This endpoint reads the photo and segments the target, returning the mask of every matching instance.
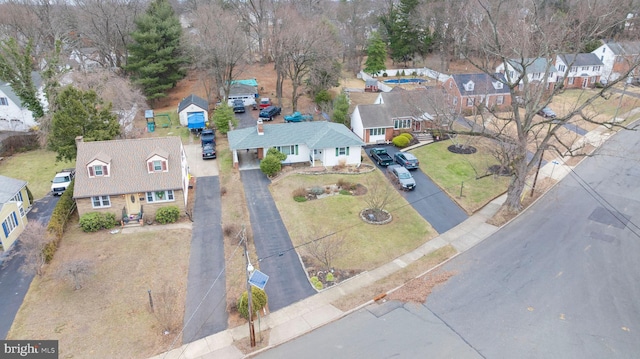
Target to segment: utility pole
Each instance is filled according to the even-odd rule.
[[[253,271],[253,267],[250,262],[249,257],[247,246],[247,240],[244,225],[243,226],[241,236],[241,241],[243,242],[245,254],[246,262],[246,278],[248,301],[248,312],[249,322],[250,344],[251,348],[256,346],[254,325],[253,321],[252,294],[250,280],[249,282],[251,272]]]

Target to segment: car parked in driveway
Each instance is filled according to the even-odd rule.
[[[415,169],[419,168],[419,161],[413,154],[406,152],[397,152],[394,156],[394,161],[402,166],[407,169]]]
[[[416,185],[416,181],[411,174],[407,169],[401,166],[397,165],[392,165],[388,167],[388,170],[396,184],[398,184],[402,190],[407,190],[407,191],[415,189]]]
[[[202,145],[202,158],[205,159],[215,159],[216,157],[215,142],[207,142]]]
[[[552,118],[550,119],[556,118],[556,113],[548,107],[543,107],[537,114],[539,115],[546,118]]]

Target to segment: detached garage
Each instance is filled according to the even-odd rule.
[[[181,101],[178,107],[178,112],[181,125],[189,128],[190,129],[203,129],[208,119],[208,102],[205,100],[197,96],[192,94]]]

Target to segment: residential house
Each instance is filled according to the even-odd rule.
[[[247,79],[243,80],[235,80],[231,82],[230,91],[228,98],[228,105],[233,107],[233,101],[238,99],[243,100],[245,106],[250,106],[255,105],[257,100],[259,96],[258,88],[258,84],[256,79]],[[220,91],[220,96],[223,97],[225,96],[222,88]]]
[[[603,65],[601,78],[601,82],[617,80],[621,76],[625,75],[640,59],[640,41],[622,41],[618,42],[612,41],[603,41],[603,44],[592,52],[602,61]],[[631,76],[637,80],[640,75],[640,70],[634,67]]]
[[[180,124],[187,127],[197,129],[204,128],[209,119],[209,106],[207,101],[193,94],[191,94],[180,102],[178,106],[178,112]]]
[[[485,73],[477,73],[475,74],[454,74],[449,78],[443,82],[442,87],[447,94],[449,103],[454,109],[456,113],[472,113],[477,106],[482,106],[499,110],[508,108],[511,104],[511,95],[508,86],[505,86],[506,81],[503,74],[497,73],[491,76]]]
[[[77,141],[76,175],[73,195],[80,216],[90,212],[109,212],[114,214],[117,219],[125,222],[134,221],[153,220],[158,208],[175,204],[184,214],[188,197],[189,181],[187,159],[180,137],[166,137],[84,142],[80,136]]]
[[[276,124],[264,125],[262,121],[258,119],[256,127],[252,127],[235,130],[228,132],[229,146],[233,153],[233,165],[238,168],[238,151],[255,151],[260,160],[265,156],[269,148],[275,148],[288,156],[282,163],[287,164],[307,163],[312,166],[360,165],[361,161],[363,142],[343,125],[324,121]]]
[[[5,82],[0,82],[0,130],[7,131],[28,131],[38,125],[34,117],[32,111],[28,109],[18,96],[13,90],[10,84]],[[37,94],[41,102],[46,106],[46,99],[44,95],[41,76],[37,72],[32,72],[32,79],[37,90]]]
[[[557,70],[551,61],[550,61],[545,58],[527,58],[523,59],[510,59],[496,67],[496,73],[502,73],[507,81],[518,84],[518,90],[522,91],[525,82],[528,84],[543,84],[546,89],[552,89],[557,79]],[[523,75],[527,76],[520,81],[516,81]]]
[[[441,91],[437,89],[418,89],[410,91],[397,87],[390,92],[379,93],[374,103],[356,106],[350,118],[352,131],[367,144],[383,143],[389,141],[401,132],[417,132],[434,127],[434,120],[437,116],[438,111],[437,107],[444,104]],[[449,111],[440,108],[440,112]]]
[[[0,176],[0,221],[2,221],[2,233],[0,236],[0,244],[3,250],[7,250],[12,246],[24,229],[28,221],[26,215],[32,205],[28,195],[27,185],[26,181],[16,179],[3,176]]]
[[[557,70],[558,77],[557,84],[563,84],[565,89],[578,88],[593,88],[599,82],[602,75],[603,67],[603,63],[595,53],[580,53],[578,54],[561,54],[556,57],[555,65]]]

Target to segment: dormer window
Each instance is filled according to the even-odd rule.
[[[167,161],[163,159],[154,159],[149,161],[148,162],[148,170],[150,173],[155,172],[166,172],[167,170]]]
[[[496,81],[494,84],[494,88],[497,89],[502,89],[503,87],[503,83],[500,81]]]
[[[103,164],[99,163],[92,163],[87,167],[89,175],[90,178],[99,177],[108,177],[109,175],[109,170],[108,165]]]
[[[465,91],[474,91],[474,82],[472,81],[470,81],[464,85]]]

